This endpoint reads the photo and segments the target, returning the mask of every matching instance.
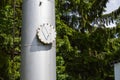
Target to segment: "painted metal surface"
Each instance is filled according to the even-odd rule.
[[[56,44],[54,41],[52,44],[46,45],[42,44],[37,38],[36,33],[37,28],[38,30],[39,25],[43,24],[44,23],[48,23],[54,26],[55,26],[55,4],[54,0],[23,0],[23,15],[22,35],[21,56],[21,80],[56,80]]]
[[[114,66],[114,71],[115,75],[114,73],[115,77],[115,80],[120,80],[120,61],[119,63],[115,63]]]

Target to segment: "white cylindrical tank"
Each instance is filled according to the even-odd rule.
[[[50,44],[44,44],[38,40],[37,36],[36,35],[37,32],[36,31],[41,24],[48,23],[54,26],[55,28],[55,4],[54,0],[23,0],[23,12],[22,33],[22,37],[21,54],[21,80],[56,80],[56,45],[55,41]]]
[[[120,80],[120,61],[119,63],[115,63],[114,66],[114,71],[115,75],[114,73],[115,77],[115,80]]]

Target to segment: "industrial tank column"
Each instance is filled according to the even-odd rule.
[[[21,80],[56,80],[56,46],[55,39],[56,35],[55,28],[55,1],[53,0],[23,0],[23,6],[22,27],[22,36],[21,53]]]

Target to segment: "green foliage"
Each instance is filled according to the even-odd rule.
[[[119,45],[120,45],[119,40],[119,27],[113,28],[105,28],[104,23],[103,25],[104,21],[98,18],[102,18],[104,19],[102,15],[102,12],[104,12],[104,8],[106,7],[106,2],[107,4],[108,0],[100,0],[102,1],[94,0],[75,0],[77,1],[71,0],[72,1],[67,0],[59,2],[61,0],[56,0],[56,7],[57,7],[56,11],[57,13],[56,17],[57,35],[57,56],[61,56],[63,58],[65,70],[64,71],[64,74],[67,74],[67,79],[69,80],[106,80],[110,79],[113,80],[114,76],[113,71],[113,67],[110,66],[110,63],[115,60],[118,59],[119,59],[119,50],[120,52]],[[93,22],[97,24],[97,23],[99,21],[101,21],[102,24],[98,23],[101,25],[97,27],[91,26],[92,21]],[[111,20],[111,18],[106,19],[109,20]],[[64,80],[66,80],[66,78],[65,78],[63,76]],[[58,70],[62,72],[63,72],[62,70]],[[95,22],[97,18],[97,22]],[[108,20],[106,23],[109,22]],[[78,24],[77,22],[78,20]]]
[[[1,4],[2,3],[4,4],[0,5],[0,29],[1,27],[0,32],[0,80],[20,80],[20,72],[19,74],[20,66],[20,56],[16,55],[15,57],[15,54],[18,54],[20,51],[20,36],[19,38],[20,33],[19,29],[21,25],[21,15],[19,14],[20,15],[15,17],[15,15],[18,15],[15,13],[19,13],[21,12],[20,8],[15,10],[17,11],[15,12],[14,13],[13,2],[11,0],[5,1],[6,0],[1,0]],[[17,1],[16,4],[19,3],[21,3]]]
[[[56,63],[57,67],[57,80],[66,80],[68,76],[65,72],[65,68],[64,63],[65,65],[63,58],[61,56],[57,56],[56,58],[57,64]]]

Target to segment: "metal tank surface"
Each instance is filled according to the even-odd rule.
[[[50,44],[45,44],[40,41],[36,36],[38,27],[42,24],[47,23],[48,23],[55,27],[55,1],[53,0],[23,0],[23,7],[22,26],[22,36],[21,53],[21,80],[56,80],[56,42],[54,41]]]
[[[114,65],[114,70],[115,80],[120,80],[120,62],[116,63]]]

